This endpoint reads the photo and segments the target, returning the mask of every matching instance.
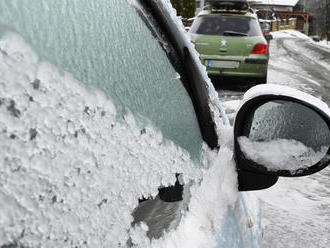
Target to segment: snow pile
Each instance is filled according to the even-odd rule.
[[[115,106],[97,89],[87,88],[68,73],[62,71],[46,61],[39,61],[38,57],[20,36],[9,32],[0,40],[0,150],[0,159],[2,163],[0,170],[0,245],[17,242],[28,247],[125,247],[130,237],[136,247],[211,247],[215,245],[214,234],[220,231],[220,222],[229,205],[234,204],[237,198],[237,183],[232,151],[224,147],[218,153],[206,152],[204,162],[205,171],[196,168],[188,153],[162,137],[161,133],[150,124],[142,128],[130,113],[122,119],[117,119]],[[132,213],[142,196],[156,196],[160,185],[166,186],[175,183],[175,173],[183,173],[185,182],[193,181],[191,203],[179,226],[159,240],[150,241],[145,235],[147,228],[143,223],[139,228],[132,229],[131,224],[133,220]]]
[[[313,41],[312,40],[312,39],[299,31],[295,30],[283,30],[279,31],[271,32],[271,33],[273,36],[273,38],[299,38],[309,40]]]
[[[312,38],[299,31],[295,30],[284,30],[280,31],[272,32],[273,38],[296,38],[303,39],[307,41],[311,44],[327,49],[327,50],[330,49],[330,42],[326,40],[322,40],[318,42],[313,40]]]
[[[315,42],[313,43],[321,47],[328,49],[330,49],[330,42],[326,40],[322,40],[318,42]]]
[[[239,145],[242,151],[247,158],[257,163],[265,166],[270,171],[284,170],[288,170],[292,172],[309,167],[314,165],[322,159],[327,152],[329,147],[322,147],[320,151],[315,151],[311,148],[307,147],[302,143],[298,141],[294,140],[280,139],[269,141],[264,141],[260,142],[256,141],[251,141],[248,137],[242,136],[238,138]]]

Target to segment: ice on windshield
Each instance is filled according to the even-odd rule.
[[[63,72],[48,62],[38,61],[38,57],[20,37],[14,34],[8,34],[1,40],[0,67],[1,80],[0,87],[1,96],[0,109],[0,158],[2,162],[0,196],[0,236],[1,244],[15,240],[25,241],[30,246],[49,246],[56,240],[60,240],[58,246],[66,241],[81,246],[85,240],[89,246],[99,247],[106,242],[111,248],[127,239],[127,231],[132,221],[131,213],[141,197],[156,196],[158,187],[173,184],[175,180],[175,173],[184,172],[185,177],[193,179],[200,176],[187,152],[162,137],[161,133],[150,124],[141,128],[130,113],[121,120],[116,118],[116,109],[110,100],[101,92],[93,89],[87,89],[69,74]]]
[[[309,167],[316,164],[324,157],[327,152],[329,148],[325,146],[321,147],[320,151],[315,151],[311,148],[306,146],[301,142],[291,139],[279,139],[268,141],[251,141],[248,137],[242,136],[238,138],[238,140],[241,150],[248,159],[266,167],[270,171],[284,170],[288,170],[293,172],[297,170]]]
[[[150,123],[146,126],[141,127],[132,114],[126,114],[122,120],[117,118],[115,105],[101,92],[92,88],[87,88],[70,74],[62,71],[48,61],[41,61],[21,37],[13,33],[7,33],[0,42],[0,91],[1,95],[0,104],[0,158],[3,164],[0,170],[0,246],[16,243],[29,247],[70,247],[74,246],[87,247],[125,247],[129,237],[134,245],[141,247],[190,247],[198,245],[210,247],[216,243],[215,233],[219,233],[221,227],[220,222],[229,206],[234,204],[237,198],[237,176],[231,150],[224,146],[219,153],[207,151],[203,162],[205,171],[196,168],[188,153],[163,137],[161,133]],[[183,173],[185,182],[195,182],[190,190],[192,195],[188,212],[184,213],[178,228],[169,231],[161,239],[150,241],[145,233],[148,228],[142,223],[135,228],[131,227],[133,211],[141,197],[156,196],[160,185],[172,185],[175,181],[174,173]],[[194,235],[194,240],[186,238],[190,235]]]
[[[49,61],[64,70],[69,72],[81,82],[101,90],[112,99],[117,111],[118,116],[124,115],[127,107],[135,116],[141,115],[149,119],[161,130],[163,135],[188,151],[194,160],[201,160],[202,138],[192,102],[178,75],[161,46],[159,40],[154,37],[134,7],[129,5],[126,0],[99,0],[95,3],[88,0],[75,0],[51,1],[45,0],[35,1],[7,0],[0,2],[1,13],[0,18],[0,35],[8,30],[14,30],[22,36],[33,48],[41,59]]]

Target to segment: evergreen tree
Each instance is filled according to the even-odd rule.
[[[326,0],[326,37],[329,42],[330,39],[330,0]]]
[[[189,18],[194,16],[196,7],[196,3],[195,0],[171,0],[171,2],[173,6],[177,11],[177,15],[185,18]]]

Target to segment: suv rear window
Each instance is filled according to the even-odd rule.
[[[190,32],[193,33],[207,35],[226,35],[233,36],[231,35],[246,36],[258,36],[262,35],[259,24],[256,19],[237,16],[201,16],[197,17],[192,26]]]

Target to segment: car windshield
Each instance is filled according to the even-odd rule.
[[[258,22],[252,18],[248,18],[240,16],[199,16],[194,22],[191,29],[191,33],[206,35],[213,35],[244,36],[260,36],[261,34],[260,28]]]

